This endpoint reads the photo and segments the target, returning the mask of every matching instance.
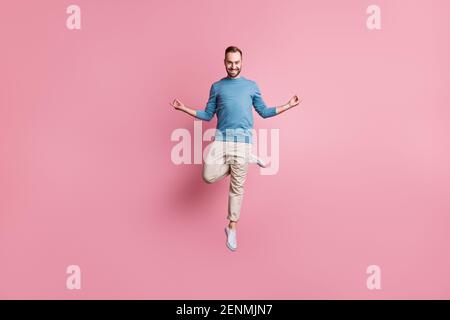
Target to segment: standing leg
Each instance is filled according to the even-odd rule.
[[[248,154],[250,151],[251,145],[247,143],[235,143],[234,147],[232,148],[233,152],[226,156],[232,156],[234,161],[231,162],[230,167],[230,177],[231,175],[229,192],[228,211],[228,217],[227,217],[230,221],[230,228],[235,228],[236,224],[240,217],[240,213],[244,195],[244,182],[245,184],[248,168]]]

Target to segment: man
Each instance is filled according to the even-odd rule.
[[[233,45],[225,49],[225,66],[228,76],[212,84],[207,104],[205,110],[195,110],[184,105],[179,99],[175,99],[171,104],[176,110],[180,110],[192,116],[205,121],[210,121],[216,113],[218,119],[214,141],[208,147],[202,172],[204,181],[208,183],[212,183],[220,180],[230,174],[230,183],[228,205],[228,217],[229,223],[225,230],[227,237],[227,247],[233,251],[237,249],[236,226],[239,219],[244,192],[244,187],[249,163],[257,163],[261,166],[265,166],[263,162],[250,153],[252,141],[253,118],[252,105],[260,116],[264,118],[272,117],[298,105],[302,101],[296,94],[286,104],[276,107],[267,107],[262,98],[258,85],[253,81],[240,76],[242,65],[242,51]]]

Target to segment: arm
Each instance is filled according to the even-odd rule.
[[[261,117],[266,118],[274,116],[279,114],[289,109],[298,105],[302,100],[296,95],[291,98],[288,103],[277,107],[267,107],[262,97],[258,86],[256,84],[256,89],[255,93],[253,97],[253,104],[256,110]]]
[[[212,119],[216,111],[216,92],[214,88],[214,86],[211,86],[209,98],[205,110],[196,110],[188,107],[183,104],[179,99],[175,99],[171,104],[176,110],[179,110],[184,112],[192,116],[202,120],[209,121]]]
[[[174,109],[182,111],[194,117],[196,117],[196,110],[190,108],[186,106],[178,99],[174,99],[174,100],[171,104],[174,108]]]
[[[302,100],[301,98],[300,98],[296,95],[294,95],[289,101],[289,102],[276,108],[276,114],[279,114],[285,111],[298,105]]]

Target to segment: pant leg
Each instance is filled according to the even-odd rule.
[[[213,183],[220,180],[229,174],[230,174],[230,165],[226,161],[226,146],[225,142],[221,141],[214,141],[208,145],[206,152],[205,161],[203,167],[202,175],[203,179],[206,183]]]
[[[227,218],[231,221],[239,221],[241,209],[244,195],[244,183],[245,183],[248,170],[248,155],[251,148],[251,144],[239,142],[241,143],[232,142],[231,152],[226,154],[227,160],[233,159],[230,163],[230,186],[229,190],[228,213]]]

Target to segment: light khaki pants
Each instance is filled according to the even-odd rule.
[[[230,174],[230,183],[228,203],[228,214],[227,218],[231,221],[238,221],[240,216],[241,207],[244,194],[244,185],[248,169],[248,159],[252,146],[250,143],[226,141],[219,141],[215,140],[207,146],[202,175],[205,182],[209,183],[213,183],[220,180]]]

